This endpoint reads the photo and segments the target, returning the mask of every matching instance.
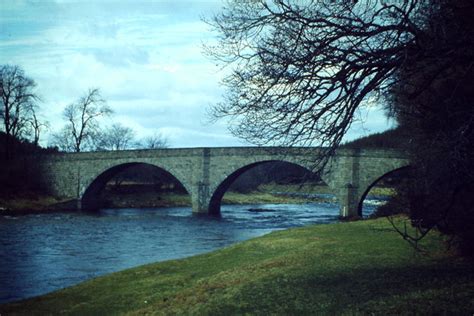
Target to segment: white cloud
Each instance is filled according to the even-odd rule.
[[[134,129],[140,138],[158,131],[166,135],[174,147],[241,145],[241,141],[230,135],[224,121],[213,125],[204,124],[209,120],[206,116],[208,106],[219,101],[223,91],[219,84],[223,74],[218,72],[212,62],[202,55],[202,42],[213,40],[206,24],[201,21],[200,17],[221,7],[221,1],[109,1],[74,1],[58,0],[54,2],[32,1],[13,1],[13,5],[8,5],[8,13],[0,13],[0,25],[10,35],[0,34],[0,46],[3,62],[21,65],[27,74],[37,82],[39,93],[43,100],[43,115],[48,118],[54,130],[63,125],[61,115],[64,106],[76,100],[91,87],[99,87],[108,103],[115,111],[114,120]],[[382,125],[377,119],[369,123],[378,128]],[[5,2],[1,0],[3,10]]]
[[[0,43],[2,49],[12,52],[5,57],[8,62],[21,65],[29,76],[33,77],[38,83],[38,90],[44,101],[43,112],[55,130],[62,126],[61,114],[63,107],[76,100],[91,87],[99,87],[110,105],[115,111],[114,120],[135,129],[139,136],[162,130],[169,134],[173,146],[191,145],[195,138],[200,145],[213,145],[215,141],[233,139],[222,125],[211,129],[201,123],[206,120],[206,106],[217,101],[222,92],[218,84],[220,78],[215,72],[214,66],[201,53],[201,43],[209,35],[206,25],[199,20],[198,13],[167,2],[148,3],[122,2],[93,2],[56,1],[56,6],[48,4],[49,12],[39,4],[22,15],[25,28],[38,16],[56,17],[54,24],[39,24],[35,32],[20,32]],[[210,2],[201,2],[207,6],[214,5]]]

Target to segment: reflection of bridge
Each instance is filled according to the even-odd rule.
[[[258,164],[271,161],[283,161],[295,164],[311,170],[312,159],[318,152],[317,148],[246,147],[245,147],[225,147],[217,148],[165,149],[60,154],[48,155],[41,161],[41,169],[45,179],[45,185],[54,195],[77,199],[82,209],[92,209],[98,206],[100,192],[107,182],[118,172],[132,165],[142,163],[154,165],[169,172],[181,182],[191,196],[192,208],[194,213],[219,214],[222,197],[230,185],[240,174]],[[331,161],[329,166],[321,176],[337,197],[341,206],[341,217],[360,215],[361,202],[372,185],[381,177],[388,173],[408,165],[408,160],[405,154],[391,150],[362,150],[340,149]]]

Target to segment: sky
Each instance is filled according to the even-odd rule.
[[[202,19],[211,17],[222,9],[223,0],[160,0],[154,1],[116,0],[0,0],[0,64],[19,65],[37,84],[37,92],[41,98],[41,116],[50,123],[50,129],[43,138],[42,144],[47,145],[51,133],[60,129],[65,124],[61,115],[65,106],[77,100],[90,88],[99,88],[102,95],[114,112],[110,122],[116,122],[133,129],[138,139],[158,133],[168,139],[170,147],[200,147],[245,146],[250,144],[228,133],[226,121],[211,122],[208,115],[210,107],[220,101],[225,92],[220,83],[225,73],[214,62],[203,54],[203,44],[213,42],[216,35]],[[348,134],[347,140],[385,130],[392,126],[375,105],[361,114],[364,122],[355,124]]]

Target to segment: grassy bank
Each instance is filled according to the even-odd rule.
[[[0,197],[0,215],[17,215],[33,213],[41,213],[71,210],[75,208],[77,204],[76,200],[60,199],[44,194],[32,192],[26,192],[14,196]]]
[[[222,204],[237,204],[284,203],[292,203],[296,204],[314,201],[321,201],[324,199],[318,198],[311,198],[302,196],[292,195],[292,193],[302,194],[307,193],[315,193],[326,194],[331,193],[330,189],[326,186],[320,185],[284,185],[271,183],[273,184],[268,184],[260,185],[257,190],[246,193],[242,193],[230,190],[225,193],[222,200]],[[157,192],[152,189],[151,190],[144,187],[138,190],[131,185],[129,189],[127,186],[122,186],[119,194],[111,190],[107,191],[103,198],[105,202],[105,207],[159,207],[182,206],[191,206],[191,201],[189,195],[170,192]],[[389,189],[381,188],[375,188],[372,194],[381,195],[389,195],[393,193]]]
[[[296,204],[316,201],[325,201],[329,198],[305,197],[304,194],[312,193],[327,194],[332,193],[328,186],[320,185],[307,185],[289,184],[285,185],[272,183],[260,185],[257,190],[246,193],[242,193],[230,190],[225,193],[222,200],[222,204],[233,204],[292,203]],[[170,192],[158,192],[144,188],[141,190],[135,190],[132,185],[128,191],[126,187],[122,187],[120,194],[115,194],[110,190],[103,198],[106,202],[106,207],[158,207],[181,206],[191,206],[190,195]],[[394,194],[392,188],[374,187],[370,193],[371,195],[386,196]]]
[[[159,195],[153,192],[143,192],[139,194],[131,194],[123,193],[120,195],[107,197],[104,207],[116,208],[135,207],[163,207],[186,206],[191,206],[191,201],[189,195],[169,192],[159,194]],[[274,195],[270,193],[257,191],[244,194],[236,192],[227,192],[222,199],[222,204],[239,204],[284,203],[295,203],[295,204],[308,202],[308,199]]]
[[[222,200],[222,204],[261,204],[270,203],[275,204],[288,203],[295,204],[306,203],[311,201],[310,199],[278,195],[267,192],[255,191],[257,192],[246,193],[246,194],[235,192],[228,192],[224,195]]]
[[[49,295],[17,303],[0,306],[0,315],[26,314],[74,314],[78,315],[107,314],[126,314],[133,315],[156,314],[185,314],[212,315],[235,314],[373,314],[462,314],[471,315],[474,310],[474,272],[471,264],[453,256],[445,251],[440,237],[434,233],[428,236],[421,245],[428,252],[422,256],[414,253],[413,249],[395,233],[385,219],[314,226],[276,232],[211,253],[180,260],[148,265],[101,277]]]

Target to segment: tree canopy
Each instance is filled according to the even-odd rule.
[[[399,191],[399,196],[408,202],[409,213],[413,221],[418,223],[428,229],[434,227],[453,236],[453,241],[459,244],[464,253],[474,254],[474,194],[474,91],[471,86],[474,80],[474,3],[470,1],[438,1],[436,10],[431,11],[420,40],[421,45],[407,56],[405,63],[397,73],[397,84],[392,87],[389,102],[390,113],[396,118],[402,128],[408,132],[410,137],[405,147],[411,155],[411,162],[413,166],[413,180],[405,184],[405,188]]]

